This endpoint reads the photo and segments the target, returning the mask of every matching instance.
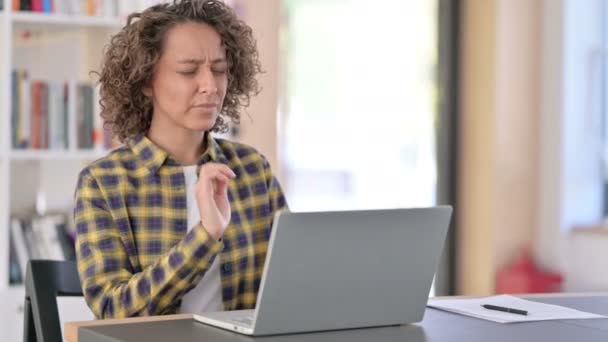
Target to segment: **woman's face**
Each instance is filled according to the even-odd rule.
[[[228,80],[228,67],[225,50],[222,46],[220,36],[211,26],[201,23],[188,22],[175,26],[168,31],[165,38],[163,51],[156,68],[151,85],[144,91],[146,95],[151,97],[153,101],[153,121],[160,121],[164,126],[179,128],[194,131],[207,131],[213,127],[221,110],[226,92]]]

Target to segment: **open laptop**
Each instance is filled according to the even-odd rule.
[[[393,325],[418,322],[422,320],[433,278],[439,261],[453,209],[449,205],[431,208],[298,213],[280,212],[275,217],[255,310],[212,312],[193,316],[197,321],[248,335],[270,335]]]

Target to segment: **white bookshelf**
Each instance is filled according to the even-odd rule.
[[[9,198],[8,189],[10,182],[9,169],[8,150],[10,141],[7,133],[10,126],[10,84],[11,46],[12,26],[10,20],[10,11],[6,10],[10,1],[4,0],[0,0],[4,2],[2,11],[0,13],[0,122],[0,293],[4,292],[8,289],[9,279],[8,269],[9,263],[9,237],[8,233],[9,207]]]
[[[99,149],[84,150],[76,148],[76,137],[75,130],[77,113],[74,106],[70,105],[69,122],[69,147],[64,149],[14,149],[11,140],[11,111],[13,99],[10,76],[13,69],[26,69],[30,78],[58,82],[70,80],[81,82],[94,82],[89,73],[92,70],[97,70],[101,60],[102,49],[109,37],[120,28],[121,21],[117,18],[76,16],[22,12],[13,12],[5,8],[2,13],[1,47],[0,51],[1,81],[0,87],[2,102],[0,132],[1,139],[0,146],[0,221],[2,228],[0,239],[0,249],[2,253],[0,260],[0,291],[8,290],[9,238],[8,226],[11,216],[17,213],[24,213],[34,207],[37,194],[42,191],[49,197],[46,202],[52,204],[60,197],[66,198],[59,203],[70,203],[77,176],[77,171],[89,162],[102,156],[107,152]],[[46,189],[59,187],[64,190],[65,194],[55,194]],[[52,206],[48,209],[68,212],[72,209]]]
[[[108,151],[102,150],[98,150],[80,149],[71,151],[59,150],[50,150],[46,151],[40,150],[14,150],[14,149],[8,152],[8,159],[14,161],[52,161],[89,160],[96,160],[106,155]]]
[[[20,11],[21,12],[14,12],[10,14],[10,19],[14,25],[31,28],[39,27],[43,27],[51,29],[60,29],[72,27],[80,28],[85,27],[97,27],[102,28],[117,29],[121,27],[123,21],[118,18],[108,17],[72,16],[63,14],[49,14]]]
[[[76,145],[76,119],[75,106],[69,104],[68,147],[64,149],[17,149],[12,147],[11,132],[11,116],[12,100],[11,71],[15,69],[25,69],[31,79],[59,82],[72,80],[93,83],[90,71],[99,69],[103,49],[112,34],[119,30],[123,22],[118,16],[110,17],[75,16],[62,14],[46,14],[20,11],[14,13],[10,8],[11,0],[0,0],[4,5],[0,13],[0,297],[5,304],[0,310],[0,331],[7,331],[10,336],[3,336],[3,340],[21,340],[22,320],[23,285],[10,286],[9,281],[9,236],[11,215],[32,211],[38,197],[43,196],[49,211],[60,211],[68,213],[72,210],[73,195],[78,173],[86,164],[105,155],[107,151],[100,149],[79,149]]]

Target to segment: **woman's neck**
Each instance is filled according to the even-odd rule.
[[[184,129],[172,129],[158,125],[154,125],[154,119],[147,135],[150,140],[170,154],[176,161],[183,165],[196,165],[200,156],[205,150],[206,141],[204,141],[205,131],[201,132]]]

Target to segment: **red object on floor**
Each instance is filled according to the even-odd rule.
[[[539,270],[530,256],[529,252],[523,252],[516,260],[499,271],[496,276],[496,294],[503,294],[538,293],[547,293],[560,292],[562,288],[563,278],[560,274]]]

